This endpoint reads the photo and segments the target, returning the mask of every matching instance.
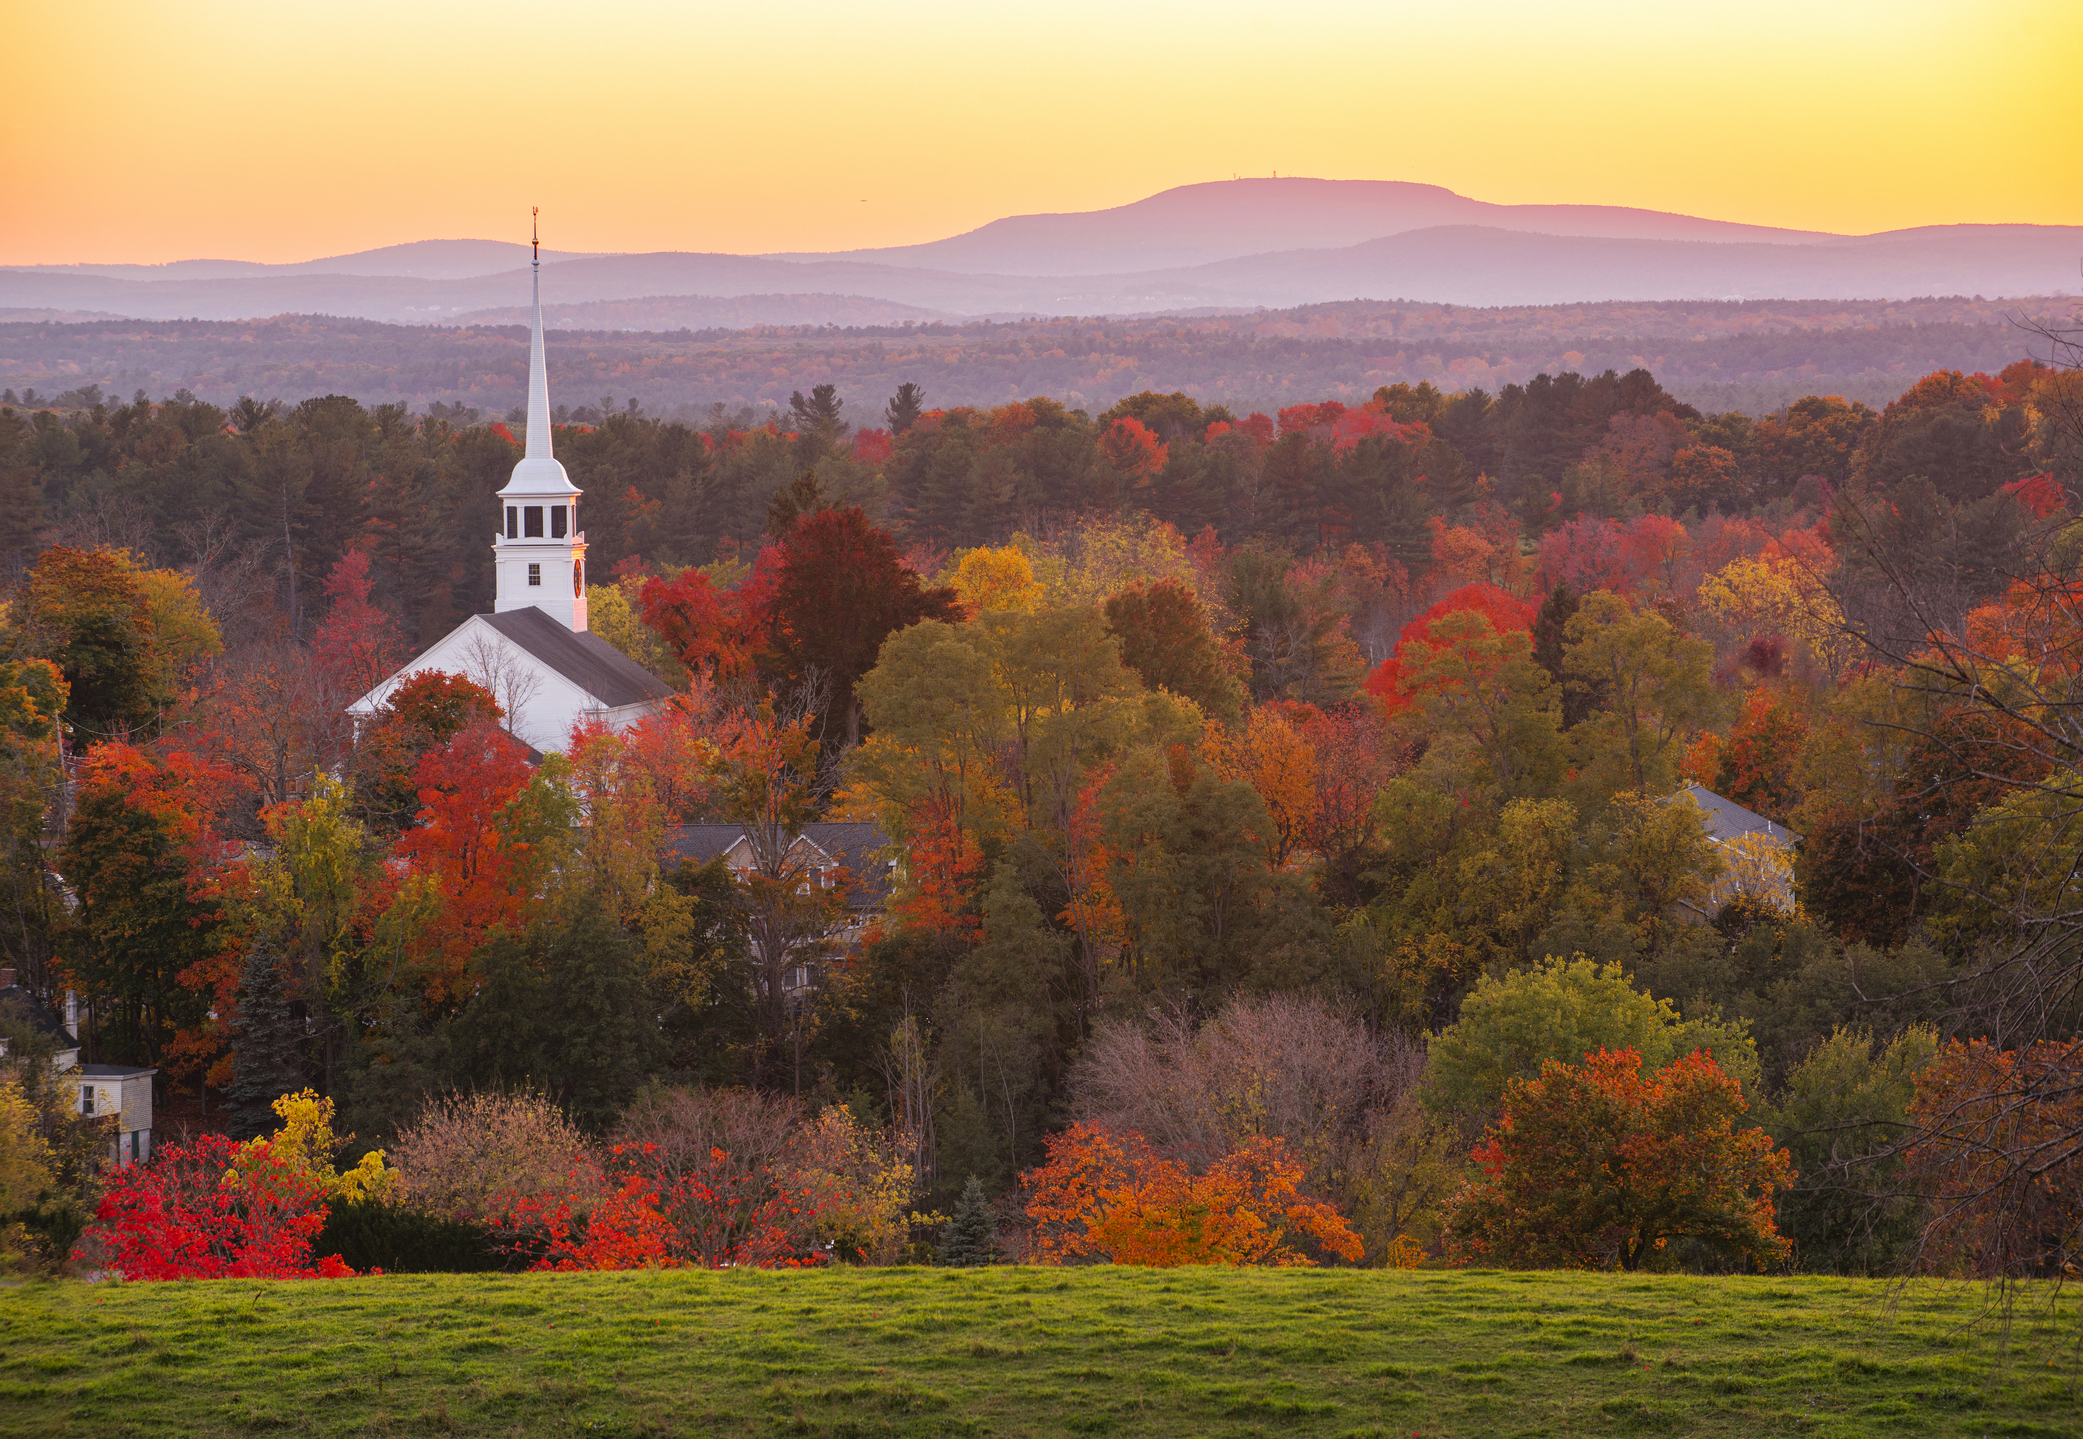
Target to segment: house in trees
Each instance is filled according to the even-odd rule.
[[[1695,783],[1678,790],[1676,798],[1688,800],[1700,810],[1706,836],[1720,851],[1726,867],[1704,906],[1688,904],[1688,908],[1710,920],[1731,902],[1742,898],[1790,913],[1794,906],[1792,855],[1801,837],[1779,824]]]
[[[857,943],[890,896],[897,864],[895,858],[878,858],[888,849],[888,840],[877,825],[857,822],[812,822],[789,841],[784,862],[789,873],[801,876],[801,882],[829,889],[841,885],[840,908],[831,929],[823,936],[826,943],[842,951]],[[758,863],[752,834],[740,824],[694,824],[675,827],[666,833],[662,861],[667,868],[706,864],[719,860],[736,876],[747,875]],[[813,987],[815,981],[809,964],[795,965],[783,977],[784,992],[792,995]]]
[[[59,1018],[33,994],[19,986],[13,969],[0,969],[0,1072],[4,1072],[13,1042],[49,1050],[51,1067],[70,1094],[73,1110],[83,1116],[114,1120],[110,1158],[123,1166],[149,1160],[153,1147],[153,1084],[156,1068],[79,1062],[80,1042]]]
[[[574,723],[591,719],[617,731],[661,709],[671,695],[670,688],[612,645],[588,630],[585,588],[585,534],[578,528],[577,505],[580,493],[552,452],[538,262],[535,282],[525,452],[500,495],[499,521],[492,546],[496,576],[494,613],[472,616],[348,707],[358,719],[375,716],[401,681],[415,674],[436,671],[466,676],[490,691],[505,712],[508,730],[538,751],[563,751]]]

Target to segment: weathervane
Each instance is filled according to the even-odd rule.
[[[531,207],[531,244],[533,255],[532,264],[539,268],[539,207]]]

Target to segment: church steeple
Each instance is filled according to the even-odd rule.
[[[533,300],[525,450],[507,485],[499,492],[502,519],[494,543],[496,578],[495,613],[536,606],[577,632],[588,628],[584,587],[584,535],[577,529],[576,502],[580,493],[553,455],[540,291],[539,235],[532,228]]]

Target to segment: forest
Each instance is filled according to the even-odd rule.
[[[1245,412],[1331,398],[1356,406],[1383,384],[1428,382],[1454,390],[1528,382],[1541,372],[1652,369],[1669,391],[1703,409],[1765,415],[1809,394],[1838,394],[1879,409],[1922,374],[1941,369],[1996,372],[2024,351],[2018,321],[2060,322],[2063,301],[1971,297],[1892,301],[1676,301],[1478,308],[1406,301],[1352,301],[1279,310],[1074,318],[1007,317],[966,324],[867,316],[845,328],[708,320],[710,327],[667,331],[656,318],[617,323],[607,315],[550,332],[551,390],[596,409],[604,393],[664,418],[703,423],[711,405],[778,411],[792,391],[827,382],[870,410],[904,381],[920,384],[943,406],[990,407],[1021,396],[1046,395],[1094,414],[1141,390],[1179,391]],[[0,389],[77,409],[86,385],[118,397],[143,389],[161,400],[185,390],[224,406],[249,397],[349,394],[367,405],[402,403],[420,413],[461,405],[497,419],[521,401],[527,336],[520,311],[449,326],[417,326],[302,314],[235,322],[117,320],[109,317],[0,311]],[[630,305],[654,317],[675,307],[670,297]],[[689,299],[719,313],[743,302]]]
[[[68,408],[0,407],[0,547],[9,557],[0,799],[5,960],[38,1003],[89,1000],[88,1058],[157,1066],[169,1149],[154,1165],[106,1173],[47,1069],[8,1080],[4,1203],[24,1262],[61,1263],[74,1247],[153,1272],[196,1175],[245,1175],[237,1219],[185,1273],[308,1272],[367,1266],[346,1231],[414,1220],[420,1239],[567,1268],[901,1260],[1535,1265],[2059,1275],[2083,1242],[2075,877],[2083,334],[2048,330],[1989,370],[1924,373],[1880,406],[1810,394],[1760,417],[1681,402],[1649,368],[1547,371],[1493,390],[1404,383],[1257,412],[1144,390],[1093,414],[1044,397],[945,408],[909,379],[878,404],[817,383],[765,416],[717,405],[702,423],[653,419],[633,404],[561,411],[554,443],[583,495],[593,629],[675,687],[662,714],[540,756],[504,731],[505,697],[469,675],[420,675],[357,733],[343,706],[490,599],[490,498],[520,455],[507,420],[326,396],[296,404],[101,398]],[[882,846],[848,868],[790,843],[811,823],[872,824]],[[750,835],[748,869],[673,847],[686,825]],[[1717,836],[1701,792],[1751,811],[1766,835]]]

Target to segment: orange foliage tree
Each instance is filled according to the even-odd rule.
[[[1636,1050],[1598,1050],[1576,1066],[1548,1059],[1536,1081],[1512,1080],[1499,1118],[1472,1156],[1481,1171],[1456,1199],[1449,1220],[1449,1245],[1462,1261],[1534,1267],[1641,1267],[1676,1238],[1690,1238],[1761,1264],[1783,1258],[1791,1246],[1777,1231],[1771,1195],[1795,1180],[1791,1160],[1762,1129],[1736,1127],[1748,1107],[1740,1088],[1703,1050],[1649,1075]]]
[[[1253,1136],[1196,1176],[1178,1161],[1158,1154],[1140,1133],[1117,1133],[1082,1122],[1047,1140],[1048,1162],[1023,1177],[1031,1196],[1026,1212],[1036,1223],[1035,1256],[1045,1263],[1101,1261],[1157,1267],[1192,1265],[1313,1265],[1311,1246],[1353,1263],[1362,1258],[1362,1242],[1335,1206],[1300,1193],[1303,1170],[1277,1138]]]
[[[1265,840],[1269,864],[1282,868],[1305,844],[1320,808],[1317,758],[1313,745],[1274,705],[1254,708],[1245,724],[1237,728],[1210,727],[1202,747],[1207,761],[1223,779],[1251,785],[1265,805],[1272,824]],[[1298,706],[1311,714],[1314,707]]]
[[[2083,1040],[2050,1041],[2009,1052],[1981,1040],[1952,1042],[1916,1078],[1916,1096],[1908,1114],[1921,1133],[1907,1154],[1909,1170],[1920,1178],[1932,1206],[1921,1255],[1925,1267],[1987,1278],[2074,1274],[2083,1221]]]

